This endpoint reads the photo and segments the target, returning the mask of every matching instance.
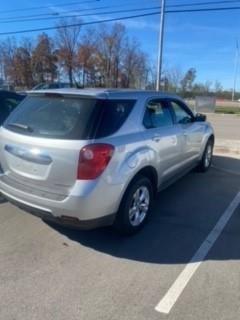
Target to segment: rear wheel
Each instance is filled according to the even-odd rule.
[[[131,235],[137,232],[143,227],[146,222],[152,208],[153,196],[153,189],[151,181],[147,178],[143,176],[137,176],[130,185],[127,189],[123,198],[115,221],[114,226],[120,233]]]
[[[209,139],[206,145],[201,161],[198,167],[198,171],[202,172],[206,172],[210,167],[212,162],[213,148],[214,144],[212,139]]]

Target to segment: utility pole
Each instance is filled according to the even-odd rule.
[[[165,0],[161,0],[161,11],[160,22],[159,39],[159,43],[158,58],[157,77],[156,91],[160,91],[161,84],[162,70],[163,51],[164,30],[165,18]]]
[[[239,67],[239,51],[238,40],[236,40],[236,52],[235,57],[234,74],[234,80],[232,94],[232,101],[236,100],[235,99],[235,96],[237,80],[238,73]]]

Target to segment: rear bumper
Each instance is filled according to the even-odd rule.
[[[15,188],[4,182],[2,177],[0,175],[0,191],[6,199],[18,207],[45,220],[52,221],[57,223],[80,228],[83,229],[90,229],[102,226],[110,225],[113,223],[115,214],[112,214],[117,212],[121,196],[123,185],[110,185],[102,181],[102,180],[91,185],[83,186],[84,182],[77,182],[67,198],[61,201],[58,201],[44,197],[37,196],[33,193],[27,192],[22,188]]]
[[[24,211],[40,218],[47,222],[52,222],[52,223],[68,227],[75,228],[82,230],[89,230],[101,227],[108,226],[112,225],[114,221],[115,217],[115,214],[108,215],[100,218],[88,220],[84,220],[82,221],[77,218],[65,216],[55,217],[49,212],[38,208],[33,207],[11,198],[5,195],[5,198],[11,203],[19,208]]]

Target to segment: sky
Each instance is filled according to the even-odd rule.
[[[236,42],[238,38],[240,42],[240,10],[232,11],[181,13],[166,13],[164,41],[164,49],[163,64],[165,69],[177,68],[183,72],[192,67],[197,70],[197,81],[202,82],[211,81],[214,85],[215,81],[220,81],[225,88],[229,89],[233,87],[234,70],[234,64],[236,52]],[[17,17],[27,15],[61,12],[64,14],[69,14],[68,10],[74,10],[73,14],[89,13],[94,11],[81,11],[83,10],[106,6],[108,8],[101,11],[105,11],[155,7],[160,4],[160,0],[120,0],[116,1],[106,0],[79,0],[79,4],[71,5],[70,4],[78,0],[40,0],[10,0],[8,1],[1,1],[0,6],[1,19],[12,17]],[[141,43],[142,48],[149,56],[152,63],[156,65],[157,58],[158,44],[159,24],[160,16],[150,16],[121,21],[126,27],[129,36],[134,37]],[[2,23],[0,19],[0,32],[6,32],[18,30],[53,26],[57,20],[20,22]],[[98,20],[137,14],[142,12],[136,12],[102,15],[100,10],[96,10],[91,17],[82,17],[83,22]],[[205,0],[166,0],[166,5],[169,6],[176,4],[192,4],[207,1]],[[23,9],[37,6],[45,6],[49,9],[41,9],[25,11],[7,12],[2,11]],[[36,31],[22,35],[17,35],[16,38],[29,37],[33,38],[37,35]],[[240,6],[240,0],[239,3],[234,3],[221,5],[217,5],[218,7],[231,6]],[[237,88],[240,92],[240,74],[237,80]],[[112,6],[125,5],[120,8],[112,8]],[[69,4],[68,6],[59,6],[62,4]],[[6,36],[0,36],[1,41]],[[211,0],[217,4],[218,0]],[[149,10],[149,12],[157,10]],[[47,32],[51,35],[52,32]]]

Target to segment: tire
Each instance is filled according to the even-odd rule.
[[[211,166],[212,161],[212,157],[214,144],[213,139],[210,138],[207,143],[205,149],[200,163],[197,168],[198,171],[201,172],[207,172]]]
[[[146,177],[139,175],[133,180],[125,192],[118,211],[114,225],[115,229],[122,234],[127,235],[131,235],[137,233],[145,224],[149,216],[152,209],[154,193],[153,195],[153,187],[151,181]]]
[[[0,203],[4,203],[8,201],[7,200],[0,192]]]

